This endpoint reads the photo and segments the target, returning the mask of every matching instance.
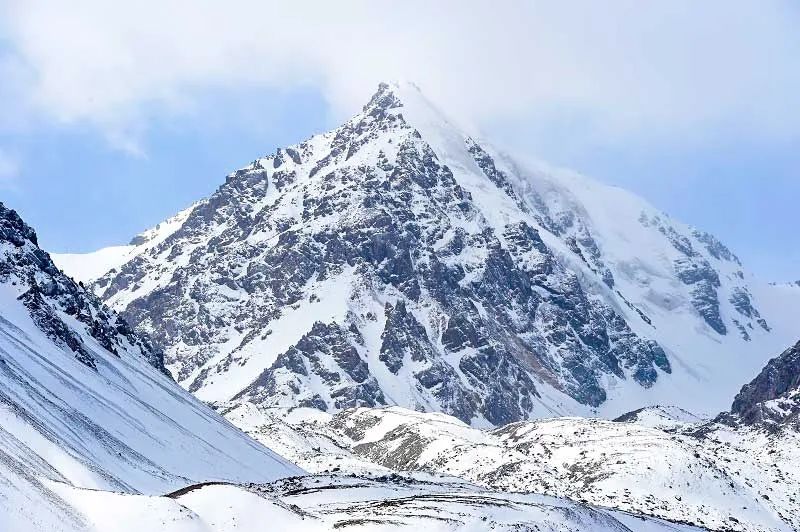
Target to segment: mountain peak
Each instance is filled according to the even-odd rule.
[[[379,110],[385,111],[402,106],[402,102],[400,101],[392,87],[388,83],[382,82],[379,85],[377,90],[370,99],[368,103],[363,108],[363,112],[366,114],[372,114]]]
[[[377,89],[364,109],[370,108],[380,102],[391,102],[397,106],[403,106],[403,100],[416,97],[423,97],[422,92],[418,85],[409,81],[394,81],[392,82],[379,82]]]
[[[396,106],[402,106],[405,99],[419,98],[424,97],[419,86],[412,82],[408,81],[394,81],[392,82],[380,82],[376,91],[364,107],[365,112],[368,108],[372,108],[377,105],[385,108],[385,104],[390,103]]]
[[[363,108],[362,112],[369,116],[380,116],[392,112],[401,115],[404,121],[411,127],[417,130],[429,142],[435,142],[436,138],[441,136],[443,130],[449,130],[459,137],[459,141],[463,144],[463,127],[454,126],[452,119],[424,94],[418,85],[409,81],[397,81],[389,83],[383,81],[378,85],[378,89]]]

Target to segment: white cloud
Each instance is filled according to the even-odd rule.
[[[403,78],[414,80],[432,97],[463,118],[482,123],[517,119],[538,120],[556,113],[580,114],[597,126],[598,134],[637,135],[647,130],[682,136],[698,128],[721,125],[751,129],[757,135],[795,135],[800,123],[800,37],[796,30],[800,17],[792,2],[735,0],[697,2],[686,0],[640,2],[636,0],[544,2],[424,1],[385,2],[363,1],[221,2],[213,0],[140,0],[136,2],[18,0],[7,3],[1,16],[7,41],[25,68],[24,97],[39,113],[66,123],[88,122],[104,129],[111,138],[135,151],[136,143],[126,139],[146,125],[145,109],[182,110],[197,91],[243,86],[317,86],[323,91],[337,113],[352,112],[373,90],[378,80]]]

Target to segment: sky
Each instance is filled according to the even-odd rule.
[[[796,214],[800,199],[800,37],[800,4],[793,1],[586,0],[481,2],[469,0],[384,2],[141,0],[137,2],[0,0],[0,198],[36,228],[43,246],[52,251],[86,251],[121,243],[213,191],[228,173],[258,157],[332,127],[359,110],[381,80],[412,80],[447,112],[509,150],[572,169],[639,194],[678,219],[714,233],[738,253],[749,268],[767,280],[800,279],[800,237]]]

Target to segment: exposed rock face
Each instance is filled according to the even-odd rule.
[[[169,235],[95,282],[94,290],[138,328],[157,338],[178,381],[204,400],[219,401],[242,396],[263,405],[311,405],[330,410],[360,405],[396,404],[414,409],[447,412],[469,422],[501,424],[545,413],[596,408],[609,400],[609,386],[649,387],[674,371],[659,326],[685,301],[692,303],[678,310],[710,327],[704,334],[725,335],[731,287],[740,284],[736,259],[709,235],[699,237],[637,199],[631,215],[638,231],[661,247],[650,263],[608,251],[616,233],[597,221],[599,214],[553,177],[534,175],[489,146],[459,132],[413,88],[382,85],[360,114],[335,130],[260,159],[232,174],[212,196],[193,207]],[[757,320],[756,301],[752,298],[746,310]],[[667,278],[672,284],[663,289],[652,282]],[[741,326],[751,326],[743,314]]]
[[[756,378],[744,386],[734,400],[731,410],[734,419],[748,425],[762,424],[768,427],[789,427],[800,428],[800,342],[770,361]]]
[[[163,355],[159,349],[153,347],[146,337],[134,332],[125,321],[101,302],[91,293],[65,275],[55,266],[47,253],[38,247],[38,242],[35,232],[12,210],[0,203],[0,283],[7,283],[21,290],[20,299],[28,310],[33,321],[53,342],[72,351],[80,362],[94,369],[95,361],[81,336],[65,322],[67,317],[76,319],[91,337],[107,350],[116,355],[119,348],[139,352],[151,365],[168,374],[164,366]]]
[[[317,322],[307,334],[294,346],[279,356],[273,365],[237,396],[258,404],[267,404],[282,396],[289,398],[290,404],[327,410],[330,403],[336,409],[350,408],[359,405],[377,406],[387,404],[377,382],[354,345],[364,344],[357,329],[344,330],[337,324],[328,325]],[[318,393],[313,381],[319,379],[324,385],[323,389],[330,392],[324,397]]]
[[[720,306],[717,289],[720,285],[719,276],[706,260],[693,260],[690,254],[687,258],[676,260],[675,265],[678,278],[686,284],[692,286],[692,302],[696,310],[715,331],[723,335],[727,333],[727,329],[720,315]]]

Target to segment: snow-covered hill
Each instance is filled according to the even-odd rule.
[[[645,407],[626,413],[613,421],[633,423],[657,429],[666,430],[688,428],[703,422],[703,419],[683,409],[672,406],[654,405],[655,406]]]
[[[442,414],[414,412],[395,407],[376,409],[361,408],[343,411],[332,416],[299,409],[289,416],[243,404],[226,408],[226,416],[258,440],[279,450],[309,471],[364,474],[390,470],[411,471],[461,478],[485,487],[511,493],[543,493],[593,505],[694,524],[712,530],[763,532],[790,532],[800,527],[800,497],[796,494],[800,479],[800,434],[791,430],[779,434],[748,428],[673,420],[677,425],[664,430],[649,426],[654,419],[673,409],[659,408],[639,414],[644,424],[581,418],[560,418],[511,424],[491,431],[475,429],[454,418]]]
[[[38,247],[36,235],[15,212],[0,204],[0,531],[84,530],[87,516],[70,504],[56,487],[70,486],[87,490],[108,490],[130,494],[157,494],[200,481],[214,480],[267,482],[302,471],[254,441],[175,384],[165,372],[161,353],[91,294],[60,272],[45,251]]]
[[[97,294],[138,329],[157,338],[176,380],[205,401],[247,400],[262,406],[310,406],[331,412],[355,406],[398,405],[416,410],[445,412],[477,426],[499,425],[523,419],[563,414],[615,416],[649,404],[672,404],[708,416],[723,409],[740,385],[763,367],[766,353],[780,351],[796,339],[796,325],[788,320],[800,310],[800,293],[761,284],[746,271],[736,256],[713,236],[680,223],[631,194],[567,172],[533,168],[462,132],[412,85],[383,85],[361,112],[337,129],[257,160],[233,174],[211,195],[164,225],[163,237],[127,252],[124,262],[92,283]],[[70,270],[76,263],[74,257],[60,262]],[[83,263],[73,274],[94,271]]]

